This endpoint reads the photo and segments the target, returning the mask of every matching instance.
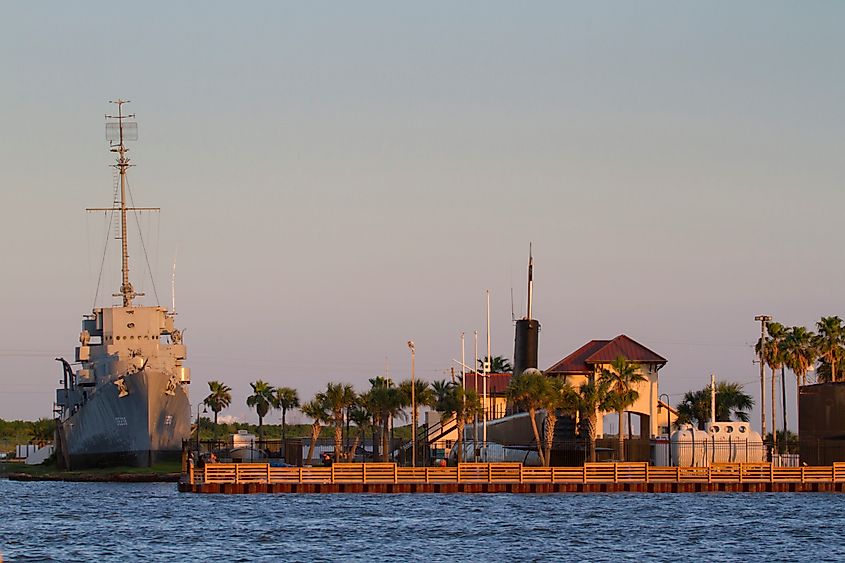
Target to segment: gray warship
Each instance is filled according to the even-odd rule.
[[[137,123],[128,121],[135,114],[124,114],[124,100],[116,100],[117,116],[107,115],[106,130],[110,151],[117,154],[115,167],[119,173],[119,186],[115,190],[115,200],[111,208],[94,208],[87,211],[103,211],[119,217],[122,283],[119,292],[113,295],[122,299],[122,306],[94,308],[92,313],[84,317],[73,364],[59,357],[63,371],[63,386],[57,390],[57,415],[56,448],[59,465],[68,469],[121,465],[149,466],[159,461],[179,459],[183,441],[189,437],[191,429],[188,390],[191,370],[182,364],[187,354],[181,331],[174,327],[174,313],[160,306],[139,306],[133,301],[144,294],[136,293],[130,281],[127,239],[127,213],[154,209],[127,206],[127,171],[130,166],[125,141],[137,140]]]

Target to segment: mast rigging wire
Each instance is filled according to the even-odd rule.
[[[160,307],[160,301],[157,292],[155,281],[153,278],[149,258],[144,239],[140,223],[139,214],[137,210],[133,208],[133,214],[135,217],[142,249],[144,254],[145,260],[150,278],[153,291],[156,301],[156,305]],[[130,202],[132,207],[135,208],[134,196],[127,176],[126,181],[126,186],[129,193]]]
[[[94,299],[92,309],[95,309],[98,297],[104,269],[104,265],[106,260],[109,237],[109,232],[110,234],[115,211],[113,209],[109,215],[109,222],[107,228],[103,252]]]

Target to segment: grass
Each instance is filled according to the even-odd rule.
[[[124,466],[104,468],[95,468],[72,471],[62,471],[54,464],[28,465],[21,463],[0,463],[0,477],[12,473],[19,473],[34,476],[46,477],[51,476],[74,477],[122,475],[131,474],[135,475],[154,474],[172,474],[181,472],[181,465],[179,461],[165,462],[156,464],[151,467],[136,467]]]

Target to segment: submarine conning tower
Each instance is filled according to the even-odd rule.
[[[515,322],[515,343],[513,369],[513,376],[519,375],[526,369],[538,367],[538,348],[540,324],[537,320],[532,318],[533,282],[533,255],[529,248],[528,279],[527,310],[526,317]]]

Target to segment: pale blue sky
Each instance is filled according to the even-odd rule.
[[[459,353],[459,332],[483,331],[484,289],[493,291],[493,354],[513,355],[510,289],[523,313],[526,249],[533,240],[536,260],[536,315],[542,323],[540,367],[547,367],[588,340],[625,333],[670,359],[661,376],[661,391],[677,394],[707,385],[710,373],[741,383],[756,381],[750,346],[759,332],[752,316],[765,311],[786,324],[810,324],[823,314],[840,314],[844,272],[841,245],[845,81],[841,63],[845,4],[834,2],[425,3],[427,4],[151,3],[140,5],[44,3],[7,4],[0,25],[0,254],[4,262],[0,303],[0,418],[47,417],[60,371],[53,357],[72,355],[81,317],[92,305],[105,225],[83,208],[110,204],[112,180],[102,126],[109,99],[128,97],[141,125],[130,180],[139,205],[161,205],[163,213],[146,224],[160,300],[169,304],[171,259],[177,253],[177,306],[193,370],[192,403],[204,397],[207,379],[223,379],[236,390],[229,414],[254,419],[243,403],[251,380],[294,386],[307,398],[331,379],[359,385],[389,367],[396,380],[408,375],[407,339],[416,340],[420,376],[441,379]],[[131,258],[137,286],[144,264],[136,248]],[[112,274],[100,294],[117,290]]]

